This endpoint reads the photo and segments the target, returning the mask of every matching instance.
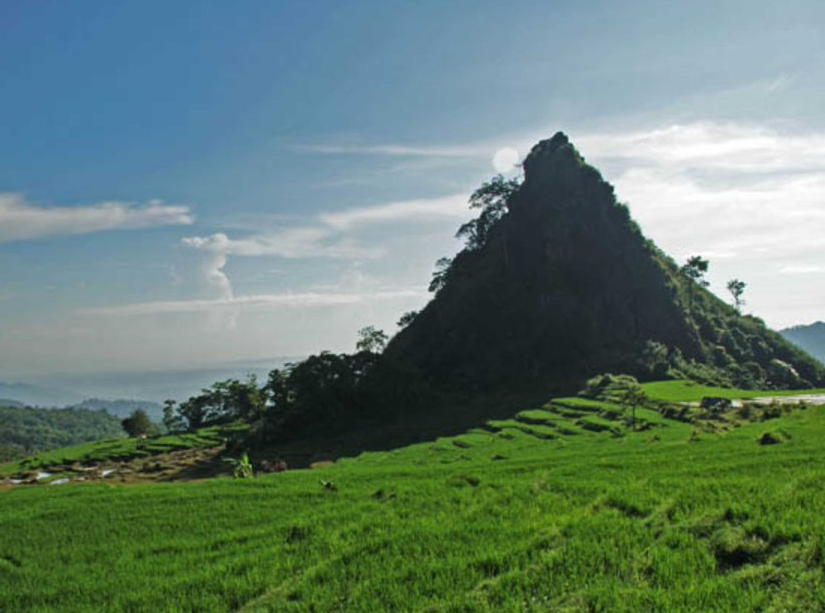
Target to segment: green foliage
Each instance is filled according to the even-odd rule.
[[[475,250],[484,246],[493,227],[507,212],[510,200],[520,186],[520,180],[515,178],[507,180],[500,174],[483,184],[470,197],[470,207],[482,209],[478,217],[460,226],[455,237],[464,239],[466,249]]]
[[[231,458],[227,458],[226,461],[232,465],[233,470],[232,474],[234,479],[251,479],[254,477],[254,473],[252,465],[247,452],[243,452],[239,459]]]
[[[587,430],[556,438],[541,438],[524,431],[478,432],[341,460],[326,468],[260,476],[253,480],[220,479],[195,483],[133,486],[79,485],[17,487],[0,495],[0,603],[13,612],[186,611],[225,613],[232,611],[383,611],[482,612],[565,611],[749,613],[753,611],[819,611],[825,603],[825,577],[822,570],[825,541],[822,438],[825,433],[825,410],[808,408],[770,422],[750,424],[722,437],[703,433],[691,444],[690,425],[676,423],[619,437]],[[764,433],[782,430],[784,444],[757,445]],[[561,420],[560,415],[536,408],[531,417]]]
[[[8,458],[44,451],[78,443],[121,436],[123,432],[119,420],[106,412],[71,408],[67,409],[46,409],[15,407],[0,407],[0,445],[5,449],[2,455]]]
[[[726,287],[732,296],[734,302],[733,306],[737,312],[741,312],[741,307],[745,305],[745,301],[742,297],[746,287],[746,283],[737,279],[732,279],[727,283]]]
[[[380,354],[386,346],[388,338],[385,332],[370,325],[360,329],[358,332],[358,338],[356,344],[356,352],[366,352]]]
[[[123,419],[121,422],[123,429],[130,437],[145,437],[156,436],[159,432],[157,426],[153,424],[146,413],[143,409],[136,409],[131,413],[129,417]]]
[[[164,402],[163,411],[163,425],[169,433],[185,430],[186,426],[182,417],[176,410],[176,400],[169,399]]]
[[[251,433],[261,441],[307,436],[311,433],[336,431],[350,427],[360,419],[374,419],[378,416],[388,417],[412,404],[421,403],[426,396],[427,390],[417,373],[375,352],[361,351],[354,354],[337,354],[326,352],[311,356],[305,360],[272,371],[262,391],[268,400],[265,412]]]
[[[378,354],[366,350],[352,355],[324,352],[314,355],[299,363],[289,364],[283,369],[275,369],[270,373],[265,389],[269,399],[269,404],[262,427],[266,431],[261,433],[265,438],[327,427],[340,424],[343,417],[350,413],[357,413],[363,407],[357,391],[359,385],[378,361]]]
[[[178,410],[179,416],[185,420],[189,431],[208,426],[231,423],[240,420],[248,423],[261,418],[263,413],[266,399],[262,390],[258,387],[257,380],[254,376],[250,376],[244,383],[234,378],[215,383],[212,387],[202,390],[201,394],[192,397],[179,405]]]
[[[402,329],[408,326],[414,320],[418,313],[418,311],[410,311],[403,314],[399,319],[397,323],[397,326]]]
[[[435,267],[430,284],[429,283],[428,291],[432,293],[437,293],[446,283],[449,277],[449,273],[453,262],[451,258],[443,257],[436,261]]]
[[[587,381],[585,387],[580,394],[585,397],[612,401],[619,401],[630,393],[640,390],[638,381],[632,376],[623,374],[615,375],[607,373],[593,377]]]

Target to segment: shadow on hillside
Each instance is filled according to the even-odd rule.
[[[483,428],[488,420],[506,419],[525,409],[537,408],[553,398],[572,394],[581,387],[578,383],[563,387],[547,388],[539,392],[535,391],[515,393],[492,393],[472,398],[462,397],[449,398],[408,413],[381,419],[354,422],[347,428],[334,433],[326,433],[304,439],[275,444],[251,451],[253,462],[257,463],[264,459],[284,459],[291,469],[307,468],[316,463],[333,461],[346,457],[355,457],[365,452],[388,451],[413,444],[430,441],[442,437],[458,435],[474,428]]]

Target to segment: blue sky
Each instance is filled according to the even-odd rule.
[[[678,259],[697,252],[711,258],[711,280],[721,296],[726,279],[738,277],[748,282],[748,309],[776,327],[824,319],[825,195],[825,4],[818,2],[322,2],[0,2],[0,318],[0,378],[193,367],[353,348],[357,328],[372,323],[392,332],[401,313],[424,305],[433,261],[458,249],[452,233],[469,215],[464,203],[474,187],[497,171],[517,172],[492,161],[497,151],[525,154],[534,142],[562,129],[611,182],[651,238]]]

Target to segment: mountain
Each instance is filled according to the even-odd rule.
[[[55,407],[70,405],[82,400],[83,396],[72,390],[56,387],[36,385],[18,382],[14,383],[0,382],[0,397],[10,399],[20,404],[32,406]]]
[[[625,206],[616,200],[613,187],[588,165],[562,132],[535,145],[523,163],[524,181],[506,198],[506,210],[486,228],[483,242],[475,242],[459,253],[442,273],[443,282],[431,302],[391,340],[384,354],[390,359],[412,365],[437,387],[462,391],[532,387],[566,382],[572,385],[601,372],[624,372],[644,378],[685,377],[723,385],[790,387],[825,385],[825,368],[754,317],[739,315],[733,308],[681,273],[680,267],[644,236]]]
[[[788,340],[809,353],[823,363],[825,363],[825,322],[819,321],[809,325],[801,325],[788,328],[780,331],[780,334]]]
[[[21,408],[25,406],[24,404],[18,401],[4,398],[0,398],[0,407],[17,408]]]
[[[116,400],[105,400],[95,398],[85,400],[72,408],[95,411],[104,410],[111,415],[122,419],[129,416],[135,409],[143,409],[152,421],[160,422],[163,416],[163,410],[162,406],[156,403],[147,401],[127,400],[120,399]]]

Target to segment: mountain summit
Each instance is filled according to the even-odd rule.
[[[439,387],[468,390],[550,383],[577,382],[602,371],[625,372],[648,378],[683,376],[715,383],[750,386],[799,387],[825,384],[825,368],[770,330],[758,318],[742,316],[699,284],[644,236],[624,205],[617,201],[612,187],[579,153],[562,132],[535,145],[523,163],[524,181],[507,194],[505,208],[485,231],[484,240],[470,244],[443,270],[435,298],[389,343],[387,356],[413,365]]]

